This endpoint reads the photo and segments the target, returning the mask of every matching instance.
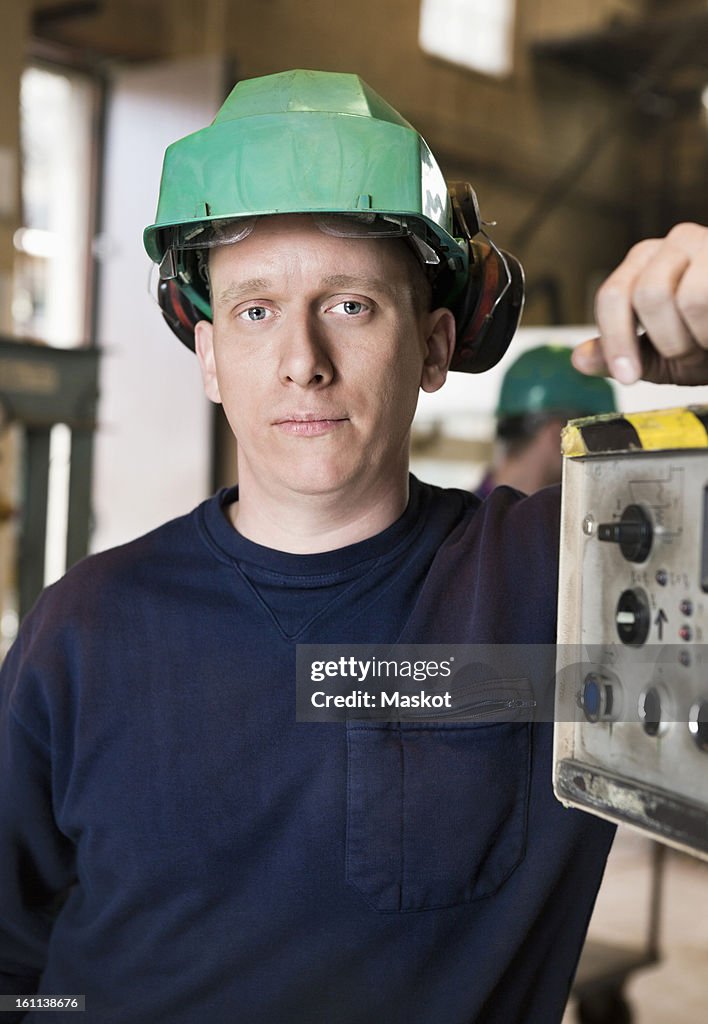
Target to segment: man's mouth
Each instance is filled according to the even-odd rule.
[[[348,417],[344,416],[311,412],[305,413],[289,413],[278,418],[273,425],[283,432],[289,434],[308,437],[326,434],[339,428],[348,421]]]

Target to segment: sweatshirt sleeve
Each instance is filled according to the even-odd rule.
[[[45,962],[47,946],[54,919],[75,876],[73,844],[57,827],[53,810],[52,779],[52,761],[49,743],[49,716],[42,706],[43,684],[39,684],[32,666],[32,643],[26,642],[31,631],[28,624],[8,654],[0,672],[0,994],[30,994],[36,991]],[[24,1012],[3,1014],[3,1024],[22,1019]]]

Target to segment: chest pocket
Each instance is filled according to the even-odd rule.
[[[407,912],[454,906],[491,896],[504,884],[525,855],[531,748],[531,725],[524,720],[491,724],[469,723],[347,722],[348,764],[346,877],[372,907],[383,912]]]

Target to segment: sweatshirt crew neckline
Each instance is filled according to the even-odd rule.
[[[401,547],[412,542],[424,525],[426,509],[430,502],[430,495],[411,474],[408,504],[401,516],[383,531],[355,543],[323,552],[299,554],[273,549],[246,538],[232,525],[228,516],[228,506],[238,499],[238,485],[224,488],[198,508],[200,523],[212,547],[226,560],[252,566],[281,576],[298,577],[320,577],[343,572],[373,559],[396,557]]]

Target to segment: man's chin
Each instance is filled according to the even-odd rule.
[[[312,475],[306,473],[294,475],[289,474],[284,482],[286,486],[292,493],[315,498],[320,496],[324,499],[348,494],[357,487],[357,481],[361,475],[342,472],[326,472],[316,469]]]
[[[306,463],[282,467],[281,473],[273,474],[272,479],[277,479],[286,492],[305,497],[328,499],[354,499],[358,493],[368,492],[372,487],[376,488],[376,475],[368,461],[358,464],[352,462],[346,463],[320,458],[314,458]],[[382,478],[378,483],[385,488],[386,480]],[[388,475],[390,484],[393,479]]]

